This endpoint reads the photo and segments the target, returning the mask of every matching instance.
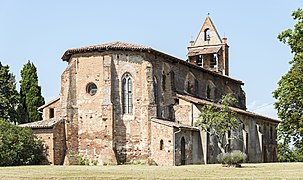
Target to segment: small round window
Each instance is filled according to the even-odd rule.
[[[86,92],[92,96],[96,94],[97,90],[97,88],[96,84],[92,83],[89,83],[87,86],[86,90],[88,91]]]

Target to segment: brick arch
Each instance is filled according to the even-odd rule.
[[[206,98],[211,99],[215,99],[215,93],[216,87],[214,83],[210,80],[207,81],[206,92]]]
[[[190,73],[187,73],[184,85],[184,88],[185,92],[189,93],[190,94],[195,94],[196,92],[197,80],[193,73],[189,72]]]

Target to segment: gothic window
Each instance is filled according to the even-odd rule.
[[[187,88],[186,88],[188,93],[192,93],[193,89],[193,87],[190,81],[187,81]]]
[[[246,131],[246,147],[245,152],[248,156],[248,152],[249,140],[249,135]]]
[[[161,117],[160,104],[160,100],[159,91],[157,78],[155,75],[153,78],[154,95],[155,102],[157,109],[157,117]]]
[[[186,77],[185,84],[185,90],[186,92],[192,94],[193,96],[196,92],[196,85],[197,85],[195,76],[191,73],[188,73]]]
[[[86,90],[88,94],[92,95],[91,96],[95,95],[97,91],[97,87],[96,84],[92,83],[89,83],[87,86]]]
[[[206,28],[208,29],[205,29],[204,34],[204,41],[210,41],[210,29]]]
[[[168,119],[173,121],[175,119],[174,114],[174,112],[173,105],[169,105],[168,108]]]
[[[130,75],[128,74],[127,74],[123,77],[122,82],[122,98],[123,114],[132,114],[133,109],[132,96],[132,79]]]
[[[181,165],[185,165],[186,161],[186,154],[185,149],[186,151],[185,145],[186,141],[185,143],[185,139],[183,136],[181,139],[181,148],[180,146],[181,154]]]
[[[175,83],[175,76],[174,71],[171,71],[170,73],[171,81],[172,91],[175,91],[176,90]]]
[[[207,85],[206,96],[209,100],[210,98],[210,96],[211,90],[209,85]]]
[[[196,95],[198,95],[199,89],[199,82],[196,78],[195,80],[195,84],[194,87],[195,85],[195,90],[194,90]]]
[[[166,76],[164,71],[163,70],[162,77],[162,90],[165,91],[166,89]]]
[[[163,140],[161,138],[160,143],[160,150],[163,150]]]
[[[214,84],[211,80],[209,80],[206,88],[206,98],[211,99],[215,99],[215,90],[216,86]]]

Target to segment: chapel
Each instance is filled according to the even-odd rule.
[[[161,165],[179,165],[217,163],[216,157],[221,151],[218,145],[216,138],[196,127],[195,123],[201,112],[201,107],[207,104],[220,101],[223,95],[231,94],[237,99],[237,103],[230,107],[232,111],[236,112],[240,125],[237,131],[229,133],[239,137],[229,142],[228,150],[240,150],[246,153],[248,157],[248,162],[273,162],[277,160],[277,152],[276,129],[279,121],[246,110],[246,95],[242,88],[243,82],[229,76],[229,47],[227,43],[227,38],[221,38],[210,17],[207,16],[195,40],[189,42],[187,60],[183,60],[150,47],[123,42],[114,42],[65,50],[61,59],[68,64],[61,77],[61,88],[59,97],[38,108],[43,114],[43,120],[21,125],[32,128],[34,133],[43,140],[48,164],[76,164],[79,157],[102,164],[146,163]]]

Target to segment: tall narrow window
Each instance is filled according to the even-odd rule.
[[[160,143],[160,150],[163,150],[163,140],[161,138]]]
[[[206,96],[209,100],[210,98],[211,89],[209,85],[207,85]]]
[[[122,102],[123,110],[123,114],[132,114],[133,109],[132,98],[132,80],[129,74],[126,74],[122,80]]]
[[[49,111],[49,118],[54,118],[54,108],[50,108]]]
[[[201,67],[203,67],[203,55],[197,55],[196,58],[196,64]]]
[[[213,54],[211,58],[210,65],[211,68],[213,68],[217,66],[217,55],[215,54]]]
[[[195,85],[196,85],[195,82],[196,78],[195,77],[192,73],[188,73],[186,77],[185,82],[184,90],[188,93],[194,95],[195,93],[196,88]]]
[[[175,77],[174,71],[171,71],[170,73],[171,79],[171,83],[172,91],[175,91],[176,90]]]
[[[162,90],[165,91],[166,89],[166,76],[164,71],[163,70],[162,77]]]
[[[210,41],[210,30],[209,29],[205,29],[204,34],[204,41]]]
[[[181,153],[181,165],[185,165],[186,163],[186,154],[185,149],[186,151],[185,144],[185,139],[183,136],[181,139],[181,149],[180,147]]]
[[[196,78],[195,80],[195,84],[194,88],[195,86],[194,92],[195,90],[195,95],[199,96],[198,95],[199,89],[199,82]]]
[[[246,147],[245,152],[248,156],[248,152],[249,140],[249,135],[250,134],[246,133]]]

